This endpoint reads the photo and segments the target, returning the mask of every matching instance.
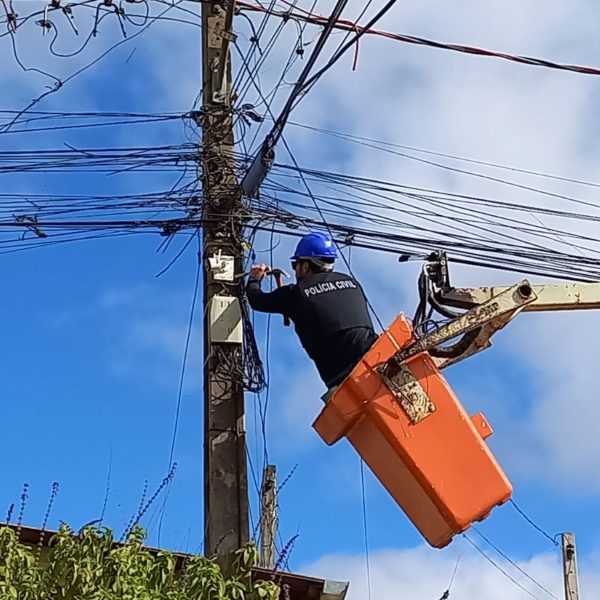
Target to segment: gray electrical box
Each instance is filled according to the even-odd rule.
[[[212,297],[209,308],[210,328],[210,334],[211,342],[216,343],[225,343],[242,344],[243,337],[242,320],[239,301],[236,297],[230,296],[221,296],[217,295]]]

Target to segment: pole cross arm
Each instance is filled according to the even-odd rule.
[[[600,309],[600,283],[566,283],[550,285],[537,285],[531,286],[536,298],[521,309],[526,312],[595,309]],[[445,306],[466,309],[470,309],[497,297],[509,288],[505,287],[475,287],[473,288],[449,288],[438,291],[435,295],[437,301]]]

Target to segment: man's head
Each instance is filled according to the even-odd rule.
[[[337,257],[337,253],[332,238],[328,233],[313,232],[303,236],[297,246],[293,257],[291,257],[292,265],[298,281],[314,273],[329,272],[333,270],[334,262]]]

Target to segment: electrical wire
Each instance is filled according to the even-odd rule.
[[[273,127],[265,139],[264,145],[270,149],[274,148],[283,133],[283,129],[297,100],[304,91],[311,72],[322,52],[329,37],[333,29],[333,24],[338,20],[349,0],[337,0],[331,14],[328,19],[328,23],[324,28],[307,62],[297,80],[292,91],[279,115],[275,120]]]
[[[201,261],[198,259],[197,264],[195,280],[189,316],[181,370],[178,388],[177,400],[169,453],[168,468],[172,468],[174,457],[178,432],[185,377],[191,337],[193,329],[193,324],[196,304],[202,271],[201,266]],[[158,524],[158,534],[157,543],[160,548],[160,542],[163,520],[170,491],[172,479],[167,483]],[[200,236],[197,236],[198,241]]]
[[[374,25],[382,19],[389,11],[398,0],[389,0],[384,6],[363,28],[359,28],[355,25],[356,32],[354,36],[337,50],[326,64],[308,79],[304,82],[303,92],[305,93],[328,71],[332,68],[353,45],[358,43],[359,39],[375,26]]]
[[[474,526],[473,529],[477,535],[478,535],[501,556],[523,575],[531,582],[544,592],[555,600],[559,600],[556,595],[555,595],[531,576],[493,543],[481,532]]]
[[[368,538],[367,508],[366,501],[366,496],[364,474],[364,461],[360,457],[360,473],[361,485],[362,505],[363,527],[364,539],[365,557],[366,575],[368,595],[368,600],[372,599],[371,590],[371,577],[370,562]]]
[[[447,44],[419,37],[376,30],[368,25],[364,26],[347,21],[340,21],[334,24],[334,28],[346,31],[354,31],[362,34],[369,34],[386,38],[396,41],[441,49],[468,54],[502,59],[530,66],[535,66],[590,75],[600,75],[600,69],[595,67],[559,63],[543,59],[517,55],[460,44]],[[327,17],[312,14],[308,15],[301,13],[293,13],[289,11],[277,11],[271,10],[269,14],[281,18],[292,19],[324,26],[328,21]],[[238,4],[242,9],[254,12],[268,12],[265,8],[257,4],[248,3],[240,0]]]
[[[84,66],[79,68],[64,79],[59,79],[53,76],[56,81],[54,86],[39,95],[35,98],[20,111],[16,114],[14,118],[0,130],[0,134],[6,133],[19,121],[21,117],[45,98],[61,89],[68,83],[81,74],[94,66],[106,56],[122,45],[131,41],[146,32],[154,23],[185,0],[174,0],[171,4],[167,4],[166,8],[157,15],[150,18],[147,23],[131,36],[127,37],[111,46],[105,51]],[[88,6],[89,3],[85,2],[79,6]]]
[[[303,123],[288,121],[289,125],[329,136],[346,141],[350,141],[363,146],[375,149],[399,156],[403,155],[393,151],[393,149],[399,149],[465,162],[482,166],[505,170],[514,173],[530,175],[542,178],[587,186],[596,188],[600,188],[600,183],[592,182],[556,175],[535,171],[514,166],[504,165],[487,161],[468,158],[447,153],[379,140],[372,138],[332,130],[308,125]]]
[[[551,542],[554,547],[558,547],[558,543],[555,538],[551,536],[544,530],[533,521],[516,503],[513,499],[510,499],[510,502],[514,509],[536,530],[540,533]]]
[[[467,534],[463,534],[463,538],[480,554],[493,566],[515,585],[528,595],[536,600],[540,600],[538,596],[535,595],[529,590],[521,584],[515,579],[497,563],[490,557],[478,546],[469,538]]]

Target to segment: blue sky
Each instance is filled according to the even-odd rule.
[[[4,339],[2,446],[4,480],[0,490],[0,512],[17,502],[25,481],[30,487],[24,522],[40,526],[53,481],[61,485],[49,523],[54,528],[61,519],[77,527],[101,515],[110,472],[105,522],[120,532],[136,511],[146,479],[150,496],[167,472],[180,373],[196,271],[196,248],[193,243],[164,275],[156,277],[183,245],[180,238],[164,253],[156,251],[163,240],[156,234],[54,246],[0,256],[4,307],[0,320]],[[292,120],[382,140],[598,182],[598,79],[418,48],[374,38],[362,40],[357,71],[351,71],[351,59],[342,62],[303,100]],[[501,334],[491,350],[447,371],[447,377],[469,412],[485,412],[496,432],[489,442],[515,487],[515,501],[547,532],[574,531],[577,535],[584,595],[600,583],[600,508],[600,447],[598,436],[597,314],[521,316]],[[267,355],[267,317],[256,316],[256,333],[263,358],[270,365],[266,448],[281,481],[295,468],[279,499],[282,543],[299,533],[291,558],[291,568],[331,578],[352,579],[352,599],[367,596],[359,457],[345,442],[327,448],[310,427],[320,408],[322,385],[291,331],[272,318]],[[597,17],[590,2],[507,2],[484,5],[468,1],[448,8],[432,0],[399,5],[380,27],[384,29],[587,65],[598,56]],[[181,23],[163,22],[125,44],[35,107],[39,110],[185,112],[191,108],[200,88],[199,28]],[[458,556],[463,557],[453,588],[457,595],[486,591],[486,598],[522,598],[526,595],[459,538],[444,551],[430,550],[373,477],[365,473],[372,597],[438,597],[446,588]],[[196,310],[175,451],[178,466],[166,507],[159,544],[177,550],[202,550],[202,472],[201,313]],[[285,133],[300,164],[462,193],[497,195],[507,200],[525,200],[524,194],[289,126]],[[0,134],[1,149],[138,146],[178,144],[189,140],[182,121],[46,134]],[[495,510],[479,529],[518,564],[557,595],[562,593],[557,550],[509,505]],[[394,257],[354,249],[351,264],[385,324],[399,311],[414,312],[418,263],[398,264]],[[176,182],[174,174],[85,175],[2,174],[3,190],[33,193],[140,193],[165,190]],[[69,60],[52,57],[47,50],[50,37],[31,23],[16,32],[18,52],[24,64],[67,77],[120,39],[119,25],[111,14],[83,53]],[[3,109],[20,109],[45,89],[49,79],[15,66],[8,36],[0,39],[5,58],[0,75]],[[268,90],[297,40],[293,26],[286,30],[261,71],[261,85]],[[461,266],[452,273],[456,285],[509,284],[519,276]],[[271,258],[268,235],[256,240],[257,259],[286,267],[294,240],[279,237]],[[253,470],[262,469],[262,437],[256,432],[256,397],[247,395],[249,446]],[[545,189],[596,202],[594,189],[544,182]],[[57,15],[57,51],[70,52],[80,44]],[[162,495],[145,516],[151,544],[158,544],[157,511],[162,504]],[[82,7],[74,14],[82,33],[90,30],[94,12]],[[235,23],[242,49],[250,33],[244,18]],[[16,12],[25,14],[44,4],[14,0]],[[514,576],[541,598],[545,595],[517,572]],[[256,492],[250,469],[250,487],[255,518]],[[306,31],[307,52],[318,31]],[[523,176],[504,174],[517,183],[532,183]],[[470,537],[501,562],[475,533]],[[594,235],[595,225],[583,223],[580,230]],[[286,87],[274,101],[275,108],[286,98]],[[358,14],[357,3],[352,3],[348,16]],[[190,13],[169,13],[191,21]],[[280,160],[290,162],[281,148]]]

